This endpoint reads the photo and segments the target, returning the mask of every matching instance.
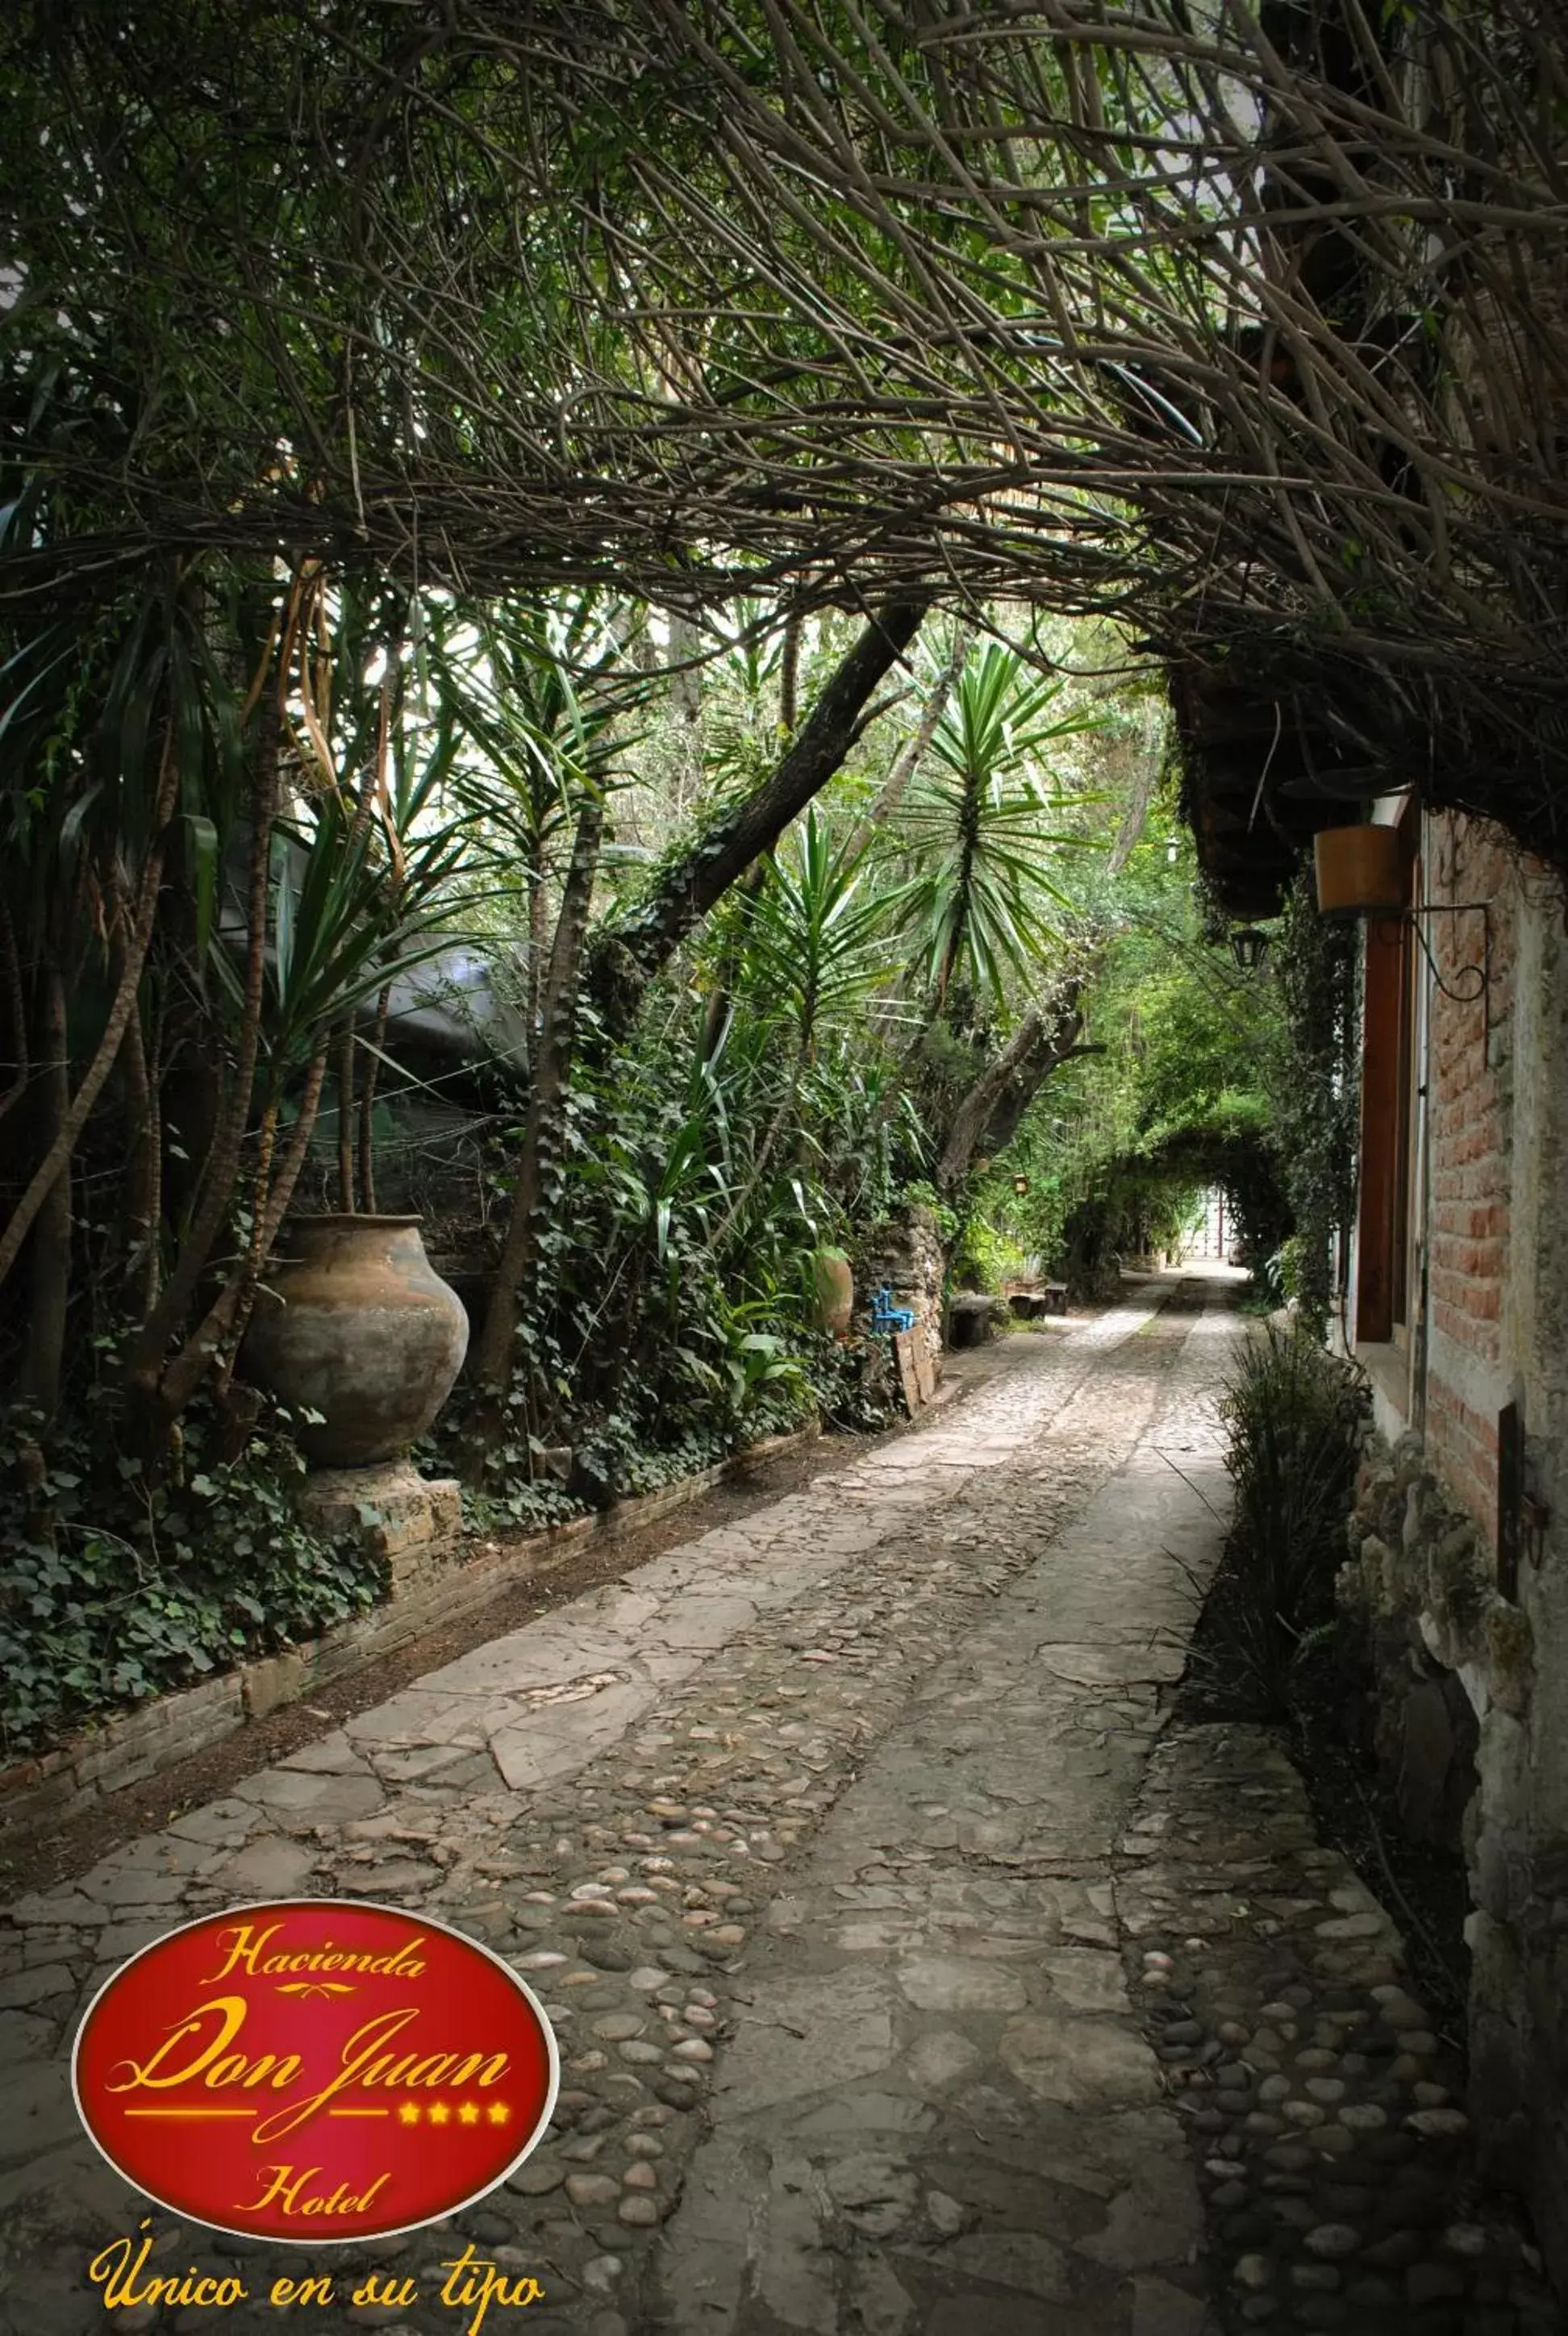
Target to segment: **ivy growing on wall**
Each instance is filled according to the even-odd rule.
[[[1304,862],[1285,901],[1271,960],[1282,1013],[1267,1072],[1274,1145],[1296,1229],[1285,1257],[1285,1284],[1314,1334],[1321,1339],[1344,1299],[1349,1236],[1356,1201],[1356,1120],[1359,1086],[1359,959],[1356,927],[1326,920],[1318,911],[1310,869]]]

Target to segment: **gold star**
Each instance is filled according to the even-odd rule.
[[[490,2122],[498,2126],[506,2124],[510,2117],[510,2107],[502,2101],[494,2101],[488,2106],[488,2115]]]
[[[399,2107],[399,2120],[406,2125],[414,2125],[419,2121],[421,2111],[418,2104],[412,2102],[406,2102]]]
[[[441,2126],[449,2121],[450,2112],[448,2106],[438,2100],[431,2105],[427,2113],[429,2122],[434,2125]]]
[[[459,2107],[459,2120],[465,2125],[473,2125],[479,2123],[480,2114],[479,2106],[474,2102],[465,2101]]]

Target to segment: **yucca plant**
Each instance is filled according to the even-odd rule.
[[[822,1025],[848,1013],[886,978],[886,951],[879,946],[898,907],[901,890],[876,881],[864,851],[836,842],[830,821],[813,804],[771,859],[765,882],[748,903],[741,979],[748,997],[793,1027],[797,1059],[810,1061]]]
[[[1027,976],[1059,936],[1052,913],[1071,905],[1054,871],[1057,854],[1084,845],[1084,837],[1053,823],[1071,798],[1047,759],[1048,749],[1096,725],[1093,713],[1062,706],[1065,684],[1038,676],[1016,649],[994,641],[968,659],[932,735],[927,761],[910,785],[896,820],[896,846],[912,871],[899,900],[899,924],[912,944],[921,980],[939,1012],[957,981],[1002,1004],[1008,973]]]

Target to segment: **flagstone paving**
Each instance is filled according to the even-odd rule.
[[[966,1400],[922,1428],[458,1660],[71,1882],[14,1904],[0,1932],[0,2324],[22,2336],[103,2324],[84,2264],[144,2209],[81,2136],[63,2062],[79,2012],[116,1962],[180,1920],[248,1899],[291,1893],[362,1895],[437,1915],[495,1946],[542,1994],[560,2039],[563,2088],[548,2140],[504,2186],[447,2224],[322,2257],[324,2266],[392,2265],[422,2282],[422,2304],[310,2310],[310,2324],[450,2330],[438,2267],[466,2244],[545,2287],[529,2331],[836,2336],[1201,2336],[1219,2325],[1380,2329],[1368,2278],[1431,2330],[1516,2336],[1540,2301],[1516,2235],[1450,2238],[1432,2209],[1465,2143],[1450,2102],[1410,2092],[1413,2046],[1343,2080],[1365,2116],[1314,2118],[1341,2066],[1320,2056],[1298,2103],[1280,2007],[1256,1991],[1276,1985],[1317,2034],[1389,2022],[1398,1942],[1354,1880],[1285,1801],[1245,1804],[1266,1841],[1225,1829],[1249,1766],[1278,1757],[1267,1741],[1187,1775],[1164,1761],[1163,1692],[1180,1673],[1197,1591],[1217,1555],[1223,1487],[1213,1398],[1238,1329],[1219,1292],[1194,1282],[970,1359]],[[1442,2160],[1417,2222],[1358,2137],[1356,2178],[1321,2195],[1322,2133],[1370,2135],[1372,2112],[1408,2144],[1376,2162]],[[280,2253],[157,2214],[157,2269],[242,2267],[259,2293]],[[1259,1916],[1238,1893],[1274,1854],[1296,1862],[1272,1894],[1296,1912]],[[210,2327],[218,2315],[199,2307],[117,2313],[120,2327]],[[221,2316],[227,2329],[278,2328],[280,2313],[243,2305]],[[1400,2241],[1381,2268],[1357,2260],[1390,2235]]]

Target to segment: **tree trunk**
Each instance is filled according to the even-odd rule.
[[[375,1179],[374,1138],[374,1108],[380,1057],[386,1042],[392,987],[389,981],[379,991],[376,1001],[374,1045],[367,1057],[361,1086],[357,1145],[359,1208],[363,1213],[375,1214],[377,1206]]]
[[[604,823],[604,799],[592,794],[579,813],[541,1001],[541,1027],[530,1098],[519,1150],[516,1178],[506,1236],[472,1359],[472,1370],[482,1394],[469,1429],[467,1465],[472,1482],[482,1475],[486,1443],[499,1423],[500,1410],[510,1387],[519,1293],[534,1252],[534,1224],[546,1168],[559,1139],[560,1111],[570,1076],[584,945]]]
[[[336,1152],[337,1203],[340,1213],[352,1214],[355,1210],[355,1037],[352,1010],[341,1026],[337,1044],[336,1078],[337,1098]]]
[[[156,1088],[149,1061],[139,1007],[132,1007],[122,1047],[121,1073],[124,1094],[125,1165],[125,1229],[124,1290],[128,1309],[139,1319],[146,1313],[156,1289],[161,1196],[161,1152]]]
[[[190,1400],[225,1341],[230,1341],[230,1358],[222,1379],[227,1387],[259,1279],[292,1198],[317,1117],[326,1073],[331,1039],[324,1037],[308,1067],[298,1115],[289,1133],[276,1178],[272,1178],[265,1202],[260,1200],[262,1180],[258,1179],[258,1233],[254,1234],[246,1256],[195,1330],[163,1373],[158,1396],[164,1418],[174,1421]],[[264,1137],[263,1153],[269,1163],[269,1145]]]
[[[892,816],[922,762],[966,664],[975,636],[975,627],[960,620],[956,628],[952,656],[933,685],[916,731],[896,758],[888,777],[851,840],[850,852],[862,848],[872,830]]]
[[[545,845],[542,838],[535,834],[529,866],[529,930],[525,992],[525,1015],[531,1072],[538,1046],[544,978],[550,943],[550,925]]]
[[[786,620],[781,654],[779,727],[786,745],[793,736],[798,723],[798,690],[803,619],[797,613]]]
[[[45,1190],[32,1227],[27,1348],[19,1388],[24,1400],[38,1407],[47,1423],[58,1408],[69,1300],[72,1228],[70,1162],[72,1144],[64,1140],[71,1117],[65,984],[58,964],[51,957],[43,969],[36,1092],[45,1159],[63,1149],[63,1164]]]
[[[980,1075],[954,1112],[932,1178],[940,1192],[950,1192],[961,1183],[983,1136],[993,1150],[1009,1141],[1028,1105],[1046,1081],[1063,1062],[1086,1053],[1102,1051],[1078,1046],[1084,1020],[1078,1005],[1084,976],[1075,975],[1049,1018],[1032,1009],[999,1055]]]
[[[700,793],[703,774],[702,673],[696,661],[701,652],[701,636],[696,625],[685,615],[673,611],[669,617],[669,691],[671,706],[681,726],[677,732],[677,810],[684,813]]]
[[[5,1014],[13,1051],[10,1064],[12,1081],[0,1100],[0,1118],[4,1118],[27,1094],[29,1083],[29,1059],[26,998],[15,928],[6,906],[0,900],[0,979],[4,986]]]
[[[246,978],[235,1064],[229,1098],[209,1150],[197,1211],[167,1284],[139,1330],[128,1360],[127,1379],[141,1399],[150,1401],[156,1394],[167,1348],[184,1319],[232,1198],[254,1087],[263,1006],[271,828],[276,809],[280,718],[276,695],[269,689],[261,696],[251,793]]]
[[[74,1097],[71,1098],[50,1146],[0,1238],[0,1283],[14,1266],[34,1221],[69,1166],[78,1138],[118,1056],[136,997],[157,914],[164,856],[163,832],[172,812],[178,779],[172,729],[165,738],[153,811],[152,833],[137,892],[135,917],[126,939],[124,961],[103,1033]]]
[[[769,778],[715,822],[682,860],[667,871],[647,903],[625,921],[598,937],[589,959],[588,985],[602,1017],[605,1045],[612,1045],[630,1029],[648,982],[739,876],[768,848],[835,773],[859,732],[862,714],[881,680],[914,638],[925,613],[926,602],[900,599],[872,618],[844,658]]]

